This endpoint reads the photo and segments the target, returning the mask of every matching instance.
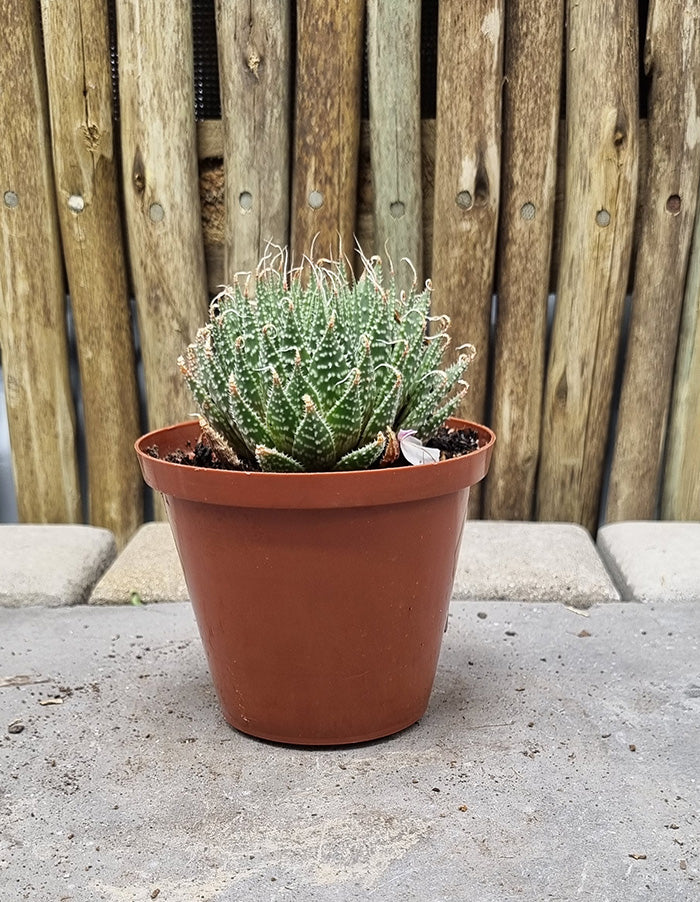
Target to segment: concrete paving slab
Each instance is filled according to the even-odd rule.
[[[697,900],[699,873],[700,678],[698,674],[698,606],[691,604],[608,604],[581,613],[558,606],[481,602],[453,605],[430,707],[422,722],[392,739],[354,747],[319,750],[287,748],[251,739],[230,729],[219,714],[189,605],[180,604],[133,607],[0,610],[0,796],[1,800],[0,879],[3,899],[125,902],[158,898],[159,902],[238,902],[242,900],[473,902]]]
[[[584,608],[600,602],[620,601],[620,596],[605,567],[587,530],[576,524],[538,522],[469,521],[465,525],[453,596],[460,600],[488,599],[497,600],[521,600],[541,603],[553,601]]]
[[[180,562],[169,525],[166,521],[143,525],[132,538],[122,553],[97,584],[89,600],[91,604],[130,604],[134,593],[145,603],[187,601],[189,597]]]
[[[10,607],[75,605],[84,603],[98,579],[115,558],[116,546],[113,534],[105,529],[80,525],[13,525],[1,524],[0,529],[0,606]]]
[[[700,522],[646,521],[611,523],[599,529],[597,540],[600,553],[620,588],[624,598],[643,602],[674,601],[700,601]]]

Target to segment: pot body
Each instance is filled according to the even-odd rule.
[[[394,733],[418,721],[426,710],[437,666],[471,485],[486,474],[494,435],[480,426],[485,445],[471,455],[451,461],[397,469],[333,474],[248,474],[188,467],[149,457],[144,450],[155,443],[163,455],[196,439],[199,428],[189,423],[145,435],[136,446],[147,483],[162,492],[217,694],[226,719],[235,728],[263,739],[303,745],[332,745],[365,741]]]

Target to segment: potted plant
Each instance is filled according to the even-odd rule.
[[[353,743],[392,734],[416,722],[425,713],[437,666],[471,486],[486,476],[495,437],[486,427],[451,418],[467,387],[462,379],[474,352],[468,345],[450,366],[439,368],[449,342],[447,317],[430,316],[430,286],[397,292],[392,271],[385,281],[378,258],[363,259],[364,271],[357,281],[340,262],[305,260],[304,267],[288,272],[284,251],[223,291],[211,304],[210,317],[178,363],[201,411],[200,419],[151,432],[135,445],[145,481],[162,494],[224,716],[238,730],[269,740],[306,745]]]

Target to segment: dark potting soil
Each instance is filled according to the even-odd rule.
[[[198,467],[223,470],[253,470],[254,467],[236,466],[225,460],[219,458],[213,448],[200,438],[193,447],[191,442],[186,443],[185,449],[178,449],[167,454],[164,459],[169,462]],[[151,457],[157,459],[162,458],[157,444],[145,448],[146,453]]]
[[[259,468],[243,464],[236,466],[219,458],[214,449],[201,437],[193,447],[189,441],[184,449],[179,449],[166,455],[164,459],[169,462],[212,469],[229,470],[254,470]],[[479,445],[478,431],[471,429],[458,430],[442,426],[433,438],[426,442],[426,446],[439,449],[441,453],[441,461],[465,455],[478,449]],[[159,460],[160,454],[157,444],[146,448],[146,454]],[[391,466],[409,466],[408,461],[401,455]]]
[[[478,431],[471,429],[457,430],[442,426],[434,437],[426,442],[426,446],[436,448],[442,452],[441,459],[448,459],[458,456],[462,456],[478,449],[479,445]]]

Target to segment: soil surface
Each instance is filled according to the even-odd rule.
[[[218,457],[216,452],[208,443],[205,436],[201,436],[193,447],[189,441],[184,449],[179,449],[166,455],[164,459],[169,462],[211,469],[252,471],[258,468],[241,461],[241,466],[236,466]],[[467,454],[479,448],[479,439],[477,431],[472,429],[458,430],[442,426],[433,438],[426,442],[426,446],[439,449],[442,461]],[[146,454],[159,460],[161,456],[157,444],[146,448]],[[410,466],[401,454],[391,466]]]
[[[441,426],[435,436],[427,442],[425,446],[436,448],[442,452],[441,459],[449,459],[467,454],[479,448],[479,439],[478,432],[473,429],[456,430]]]

